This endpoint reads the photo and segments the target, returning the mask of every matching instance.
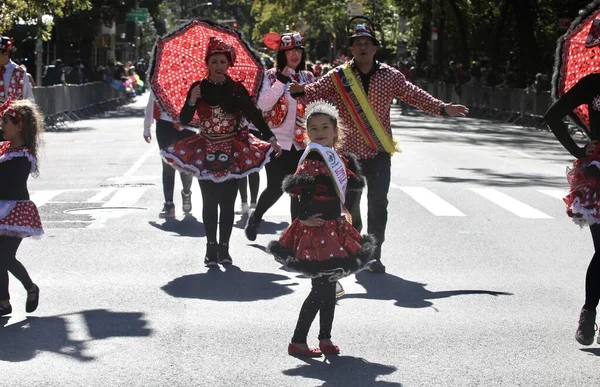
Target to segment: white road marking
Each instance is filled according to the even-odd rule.
[[[537,191],[557,199],[562,200],[568,193],[568,192],[564,190],[554,189],[541,189]]]
[[[109,187],[109,188],[102,189],[102,190],[87,200],[88,203],[102,202],[116,190],[117,189],[113,187]]]
[[[30,196],[30,200],[34,202],[38,208],[46,204],[54,198],[64,192],[66,191],[62,190],[46,190],[44,191],[35,191],[37,192],[31,194]]]
[[[103,204],[102,207],[122,207],[131,206],[138,202],[147,189],[147,187],[125,187],[117,190],[117,191],[110,200]]]
[[[132,166],[124,175],[117,179],[117,181],[124,181],[128,178],[134,175],[147,159],[153,155],[156,155],[158,151],[153,147],[152,147],[145,152]]]
[[[471,188],[472,191],[476,193],[510,212],[522,218],[531,219],[553,219],[552,217],[546,214],[495,189],[489,188]]]
[[[400,187],[400,189],[429,211],[436,216],[466,216],[466,215],[449,203],[425,187]]]

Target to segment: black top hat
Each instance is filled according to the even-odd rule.
[[[369,19],[363,16],[353,18],[349,21],[348,26],[356,19],[364,19],[367,23],[361,23],[356,25],[351,36],[349,37],[348,42],[349,45],[352,45],[353,39],[359,37],[367,37],[371,38],[375,45],[379,46],[379,42],[375,36],[373,29],[372,24]]]
[[[14,41],[12,38],[5,36],[0,36],[0,50],[4,51],[11,52],[14,46]]]

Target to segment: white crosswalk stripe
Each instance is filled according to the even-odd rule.
[[[449,203],[425,187],[398,187],[414,200],[436,216],[466,216],[465,214]]]
[[[568,192],[564,190],[552,189],[539,189],[538,191],[549,196],[562,200],[568,193]]]
[[[510,196],[492,188],[471,188],[472,191],[485,198],[497,205],[522,218],[529,219],[552,219],[552,217]]]
[[[34,202],[38,208],[44,205],[65,191],[63,190],[44,190],[35,192],[30,195],[30,200]]]

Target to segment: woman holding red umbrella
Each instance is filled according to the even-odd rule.
[[[234,220],[234,207],[238,189],[238,179],[258,171],[270,160],[272,151],[278,157],[282,151],[276,138],[264,120],[261,113],[255,106],[247,90],[242,83],[233,81],[227,74],[229,67],[235,65],[236,55],[233,47],[217,37],[211,37],[206,51],[205,60],[209,75],[200,81],[194,82],[189,89],[185,103],[180,112],[180,123],[186,126],[197,113],[201,132],[197,135],[184,139],[162,151],[163,158],[177,169],[194,175],[199,179],[203,200],[203,221],[207,238],[207,246],[205,260],[207,266],[225,265],[233,263],[228,248]],[[264,142],[249,134],[245,119],[253,123],[269,142]],[[217,245],[217,222],[219,227],[219,242]]]
[[[257,229],[266,211],[276,203],[283,194],[282,183],[285,177],[295,172],[307,142],[305,123],[305,105],[292,98],[288,90],[288,86],[292,81],[302,84],[308,84],[316,81],[313,74],[306,70],[306,54],[304,50],[304,38],[297,32],[281,34],[270,33],[265,36],[264,42],[267,47],[277,51],[276,67],[266,72],[263,87],[258,100],[257,105],[263,112],[265,119],[277,137],[283,149],[282,156],[266,166],[267,180],[267,187],[261,194],[255,209],[248,218],[245,230],[246,237],[251,241],[255,241],[257,234]],[[291,217],[292,221],[298,216],[299,206],[297,199],[291,197]]]
[[[552,92],[556,101],[545,114],[545,120],[561,144],[577,159],[573,164],[573,168],[567,174],[570,190],[567,196],[563,199],[567,206],[567,215],[582,227],[586,225],[590,226],[595,252],[588,267],[585,282],[585,301],[581,311],[575,338],[581,345],[590,345],[594,342],[595,331],[596,309],[600,300],[600,109],[600,60],[596,51],[600,48],[600,0],[596,0],[585,9],[573,23],[567,32],[559,41]],[[588,132],[591,141],[582,148],[573,140],[563,119],[567,115],[571,117],[575,123]]]

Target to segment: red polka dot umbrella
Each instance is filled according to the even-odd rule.
[[[556,100],[562,96],[584,77],[593,73],[600,73],[600,0],[595,0],[586,7],[573,22],[567,32],[558,40],[554,73],[552,81],[552,97]],[[573,122],[589,133],[590,129],[589,122],[589,114],[587,105],[581,105],[569,115]]]
[[[214,36],[234,47],[236,57],[234,66],[229,68],[228,75],[235,81],[241,81],[252,96],[258,97],[258,93],[261,87],[264,70],[258,57],[253,49],[244,41],[239,33],[228,27],[207,20],[193,20],[159,39],[154,48],[153,59],[149,74],[151,87],[161,107],[178,123],[179,113],[184,103],[191,84],[208,76],[208,72],[205,61],[205,56],[210,38]],[[195,116],[190,125],[198,126],[198,120]]]

